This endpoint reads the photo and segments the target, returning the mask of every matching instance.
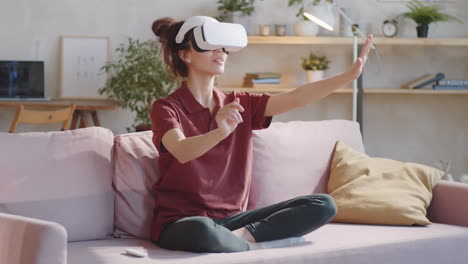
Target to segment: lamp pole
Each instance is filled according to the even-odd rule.
[[[363,133],[362,103],[363,101],[362,75],[362,73],[358,79],[353,80],[352,116],[352,120],[356,121],[360,124],[361,134]],[[333,1],[333,5],[338,11],[341,16],[353,29],[353,61],[356,62],[358,58],[359,47],[358,42],[358,35],[362,37],[365,41],[367,38],[358,27],[359,26],[354,26],[353,22],[337,4],[336,1]],[[329,30],[333,31],[333,28],[326,23],[324,21],[305,11],[304,10],[304,15],[310,20],[323,27]],[[371,44],[371,49],[373,49],[376,54],[378,60],[380,65],[379,55],[376,48],[374,44]]]
[[[353,121],[357,121],[357,87],[358,83],[357,79],[354,79],[353,82],[353,97],[352,95],[353,100],[353,104],[352,115]],[[358,56],[358,38],[356,34],[354,34],[353,37],[353,62],[355,62],[357,60]]]

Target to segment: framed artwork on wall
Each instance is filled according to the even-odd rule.
[[[110,60],[110,37],[106,36],[61,36],[60,41],[60,87],[59,98],[92,99],[105,99],[106,97],[98,94],[98,89],[104,86],[109,76],[101,68]]]

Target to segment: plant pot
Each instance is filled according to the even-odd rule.
[[[137,125],[135,128],[136,132],[138,132],[152,130],[152,129],[151,125]]]
[[[294,24],[294,34],[297,36],[316,36],[319,30],[319,26],[315,23],[309,20],[304,20],[306,21],[299,21]]]
[[[312,71],[314,70],[309,70],[307,71],[306,72],[307,76],[307,80],[310,84],[310,82],[314,82],[318,81],[323,80],[324,76],[324,71],[322,70],[318,70]]]
[[[241,11],[236,11],[232,12],[227,12],[225,22],[241,24],[245,28],[247,35],[251,35],[250,22],[250,16],[243,14],[243,12]]]
[[[417,26],[417,36],[420,38],[427,38],[428,36],[429,25],[419,25],[421,26]]]

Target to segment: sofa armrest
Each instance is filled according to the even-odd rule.
[[[57,223],[39,220],[37,219],[2,213],[0,213],[0,263],[17,264],[23,264],[27,263],[36,264],[66,264],[67,260],[67,233],[64,227]]]
[[[428,217],[430,221],[439,223],[463,226],[468,226],[468,208],[467,204],[468,200],[468,184],[456,182],[452,182],[445,180],[441,180],[434,189],[432,201],[428,209]]]

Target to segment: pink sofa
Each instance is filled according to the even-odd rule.
[[[436,188],[427,214],[433,224],[425,227],[357,225],[359,224],[330,223],[305,236],[306,242],[288,247],[232,253],[194,253],[161,249],[148,241],[154,202],[150,187],[159,176],[157,164],[158,154],[151,141],[152,132],[129,133],[115,136],[107,128],[91,127],[72,131],[14,134],[0,133],[0,264],[113,263],[280,263],[380,263],[467,264],[468,258],[468,184],[441,181]],[[298,121],[283,123],[274,121],[268,129],[254,131],[254,156],[253,175],[249,198],[245,205],[245,209],[253,209],[305,194],[326,192],[330,163],[335,142],[339,139],[357,150],[365,151],[357,122],[340,120],[310,122]],[[134,246],[147,247],[149,256],[142,259],[124,255],[125,248]]]

